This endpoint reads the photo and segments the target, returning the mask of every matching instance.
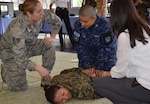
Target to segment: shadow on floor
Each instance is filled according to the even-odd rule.
[[[75,49],[72,45],[69,39],[68,35],[65,35],[64,39],[63,40],[63,44],[64,44],[62,48],[59,41],[59,37],[57,35],[54,45],[55,43],[56,51],[69,52],[76,53]]]

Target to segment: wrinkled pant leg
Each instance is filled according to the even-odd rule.
[[[59,31],[59,39],[61,47],[63,47],[64,43],[63,44],[63,39],[62,26]],[[61,20],[61,22],[63,18],[63,14],[61,9],[60,8],[56,8],[56,14]]]
[[[0,52],[2,62],[1,69],[1,73],[3,81],[5,81],[8,86],[8,88],[12,91],[19,91],[27,89],[28,85],[27,87],[26,73],[24,69],[20,68],[19,68],[14,59],[12,53],[10,49],[2,49]]]
[[[38,40],[36,44],[35,43],[34,47],[28,47],[28,51],[29,49],[28,53],[28,57],[30,57],[38,55],[42,55],[42,66],[47,69],[51,72],[51,70],[52,70],[55,63],[56,56],[55,55],[55,46],[53,44],[45,45],[43,42],[43,40]],[[42,79],[41,86],[48,85],[49,85],[50,81],[48,81],[43,80]]]
[[[2,69],[1,74],[3,79],[6,83],[8,86],[9,90],[14,91],[21,91],[27,89],[28,85],[27,86],[26,73],[24,69],[22,69],[18,68],[16,64],[11,62],[6,62],[2,64],[1,67],[2,68],[1,71]]]
[[[56,58],[55,53],[55,48],[52,44],[52,46],[45,47],[45,51],[42,55],[42,66],[46,68],[50,71],[52,70],[55,63]]]
[[[42,66],[46,68],[51,72],[51,71],[53,68],[55,61],[55,48],[56,47],[53,46],[45,48],[45,52],[44,53],[42,56]],[[42,80],[41,85],[50,85],[50,81],[44,80]]]
[[[63,15],[63,19],[68,33],[71,44],[74,46],[73,32],[73,30],[70,23],[69,15],[67,14],[69,14],[68,10],[62,12],[65,14]]]
[[[132,84],[134,80],[134,77],[133,79],[127,78],[121,78],[115,79],[111,78],[107,77],[109,78],[105,77],[107,78],[97,78],[93,80],[93,87],[95,91],[97,94],[105,97],[109,99],[114,103],[112,104],[149,104],[150,102],[149,95],[150,97],[150,91],[144,88],[140,85],[133,87],[132,88]]]
[[[61,47],[63,47],[64,44],[63,39],[62,26],[59,31],[59,39]]]
[[[34,57],[32,56],[42,55],[42,66],[49,70],[50,72],[52,70],[55,62],[56,57],[55,54],[55,46],[53,44],[45,45],[43,41],[44,40],[37,40],[37,43],[33,46],[27,46],[28,51],[27,55],[29,56],[27,57]]]

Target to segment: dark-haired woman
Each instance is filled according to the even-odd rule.
[[[59,30],[61,26],[61,21],[56,15],[52,14],[51,14],[49,10],[45,11],[44,12],[41,3],[37,0],[25,0],[23,4],[19,7],[22,12],[22,13],[15,18],[13,20],[9,25],[7,29],[0,39],[0,57],[2,61],[1,70],[2,78],[5,83],[6,81],[6,83],[11,91],[16,91],[25,90],[27,87],[26,73],[25,69],[27,69],[31,71],[38,71],[41,76],[42,82],[48,82],[46,81],[50,79],[50,71],[52,70],[55,60],[55,48],[53,44],[53,42],[55,39],[55,37]],[[51,37],[48,38],[48,37],[43,40],[39,39],[37,39],[39,33],[44,22],[52,25]],[[31,56],[42,55],[42,66],[35,63],[29,59]]]
[[[139,16],[135,7],[133,0],[113,0],[110,7],[111,18],[110,19],[113,31],[117,34],[118,39],[117,40],[117,62],[115,66],[111,68],[111,72],[103,72],[103,78],[98,78],[94,79],[93,83],[93,87],[96,93],[109,99],[115,104],[150,104],[150,98],[149,100],[150,94],[150,63],[149,65],[150,59],[150,30],[149,26],[146,21]]]

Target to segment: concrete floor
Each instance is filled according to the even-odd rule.
[[[28,84],[29,86],[27,90],[23,91],[15,92],[9,91],[6,84],[2,82],[1,75],[0,78],[0,104],[49,104],[46,100],[44,94],[43,88],[41,87],[40,86],[41,79],[39,75],[39,73],[35,72],[36,71],[31,72],[27,70],[27,76]],[[60,72],[61,71],[68,68],[77,67],[78,63],[77,58],[77,56],[74,49],[71,46],[70,42],[66,36],[64,43],[65,41],[65,45],[63,49],[60,48],[59,41],[57,38],[55,42],[56,50],[56,61],[53,69],[51,73],[52,78],[55,75],[59,74]],[[69,102],[66,104],[112,104],[108,99],[104,98],[100,99],[94,100],[85,100],[73,99]],[[35,56],[37,57],[32,57],[31,60],[32,60],[38,64],[41,64],[41,56]],[[0,64],[1,66],[1,62],[0,60]],[[1,71],[1,67],[0,69]]]

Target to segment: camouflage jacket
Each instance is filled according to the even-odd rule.
[[[76,21],[74,25],[75,30],[74,33],[74,37],[77,36],[79,37],[78,42],[76,42],[76,51],[78,55],[79,62],[79,66],[77,67],[80,67],[84,69],[90,68],[93,66],[94,66],[96,70],[103,70],[108,71],[115,65],[116,61],[116,39],[114,34],[111,29],[110,25],[107,18],[106,18],[102,16],[97,16],[97,18],[95,22],[92,26],[87,29],[82,26],[79,20]]]
[[[81,69],[77,68],[71,68],[73,69],[68,69],[64,70],[59,74],[61,75],[57,75],[52,78],[51,83],[52,84],[56,84],[61,85],[70,90],[71,93],[74,98],[85,99],[93,99],[101,97],[97,95],[96,94],[92,86],[92,79],[87,76],[83,73],[82,73]]]
[[[150,0],[143,0],[143,3],[136,6],[138,12],[140,16],[146,20],[147,22],[148,20],[148,16],[149,14],[147,9],[150,8]]]

